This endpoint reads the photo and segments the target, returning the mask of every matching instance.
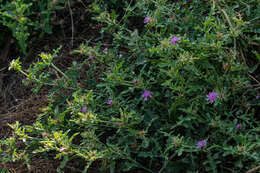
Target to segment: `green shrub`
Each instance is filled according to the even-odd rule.
[[[55,11],[53,10],[63,8],[65,7],[61,6],[64,2],[64,0],[58,0],[60,1],[52,0],[44,0],[36,1],[22,0],[18,0],[8,1],[0,0],[0,24],[6,26],[11,30],[13,37],[17,39],[18,44],[23,54],[26,54],[27,46],[30,41],[28,40],[31,35],[33,31],[37,31],[39,34],[37,35],[42,35],[46,33],[51,34],[52,32],[52,26],[49,24],[52,20],[53,15]]]
[[[18,59],[12,62],[10,66],[27,76],[26,81],[35,83],[35,92],[43,85],[50,85],[50,102],[48,107],[42,109],[43,113],[38,118],[34,125],[30,126],[11,125],[15,132],[15,137],[5,139],[1,142],[3,147],[9,146],[7,150],[2,150],[0,157],[3,161],[22,159],[29,165],[29,160],[34,157],[48,157],[50,152],[55,154],[56,158],[63,159],[58,171],[62,171],[67,162],[76,158],[81,158],[85,173],[93,162],[101,162],[101,171],[116,172],[125,172],[141,169],[145,172],[244,172],[260,163],[259,117],[257,116],[260,103],[255,81],[251,80],[253,73],[258,70],[259,56],[254,47],[259,37],[256,25],[250,21],[257,17],[257,11],[253,10],[260,7],[256,0],[251,1],[246,4],[242,1],[206,1],[202,4],[199,0],[174,2],[165,0],[144,1],[120,1],[119,8],[111,9],[118,5],[118,1],[97,1],[93,3],[91,11],[95,14],[95,19],[106,24],[102,31],[104,37],[113,37],[113,42],[107,48],[100,42],[94,46],[89,41],[74,52],[86,56],[82,63],[73,62],[73,66],[68,68],[67,72],[62,72],[53,62],[53,58],[57,55],[58,49],[52,54],[40,54],[41,60],[34,64],[27,70],[23,70]],[[27,149],[17,149],[16,144],[17,139],[25,142]],[[257,62],[252,65],[247,65],[252,61]],[[84,75],[86,80],[82,81]]]

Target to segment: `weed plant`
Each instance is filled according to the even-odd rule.
[[[214,0],[172,1],[168,0],[104,1],[96,1],[91,4],[89,11],[93,13],[95,20],[106,24],[102,29],[102,38],[107,37],[113,38],[109,47],[100,42],[92,45],[93,40],[89,40],[73,53],[83,55],[84,59],[82,63],[74,62],[64,73],[53,63],[53,59],[59,54],[59,48],[52,54],[40,53],[41,60],[35,63],[27,70],[23,69],[18,59],[12,62],[10,67],[19,71],[26,76],[25,83],[34,83],[36,92],[44,85],[50,85],[49,106],[42,109],[43,113],[39,115],[34,125],[22,126],[18,123],[10,125],[14,130],[14,136],[1,141],[0,159],[5,162],[22,160],[30,167],[30,160],[35,157],[47,158],[53,155],[62,161],[57,171],[62,172],[68,162],[77,159],[81,159],[82,172],[86,172],[93,162],[99,163],[101,172],[135,172],[140,169],[144,172],[165,173],[181,172],[194,173],[213,172],[211,173],[242,172],[255,167],[260,163],[259,91],[259,51],[259,25],[256,21],[259,17],[259,1],[255,0],[246,1],[238,0]],[[24,142],[25,148],[17,148],[18,142]],[[88,70],[81,73],[87,66]]]
[[[52,23],[55,11],[59,9],[63,9],[65,1],[63,0],[42,0],[38,1],[32,0],[34,1],[24,0],[16,0],[10,1],[0,0],[0,25],[5,26],[12,32],[12,36],[16,39],[19,46],[23,54],[27,54],[27,45],[40,36],[41,38],[45,34],[52,34],[52,28],[51,21]],[[31,33],[35,33],[34,38],[28,38],[33,34]]]

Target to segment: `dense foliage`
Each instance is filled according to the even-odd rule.
[[[4,26],[8,28],[11,32],[14,38],[16,38],[18,44],[23,54],[26,54],[27,50],[27,45],[39,36],[42,37],[45,33],[52,34],[52,27],[51,23],[55,20],[55,10],[64,8],[64,0],[41,0],[37,1],[23,0],[18,0],[10,1],[0,0],[0,26]],[[0,33],[0,38],[6,36],[6,33],[2,32],[4,33]],[[33,32],[34,34],[34,38],[28,39]],[[0,40],[1,42],[5,40]]]
[[[1,141],[0,159],[4,161],[13,161],[22,160],[29,165],[32,157],[41,157],[46,158],[54,156],[58,159],[64,159],[57,171],[61,172],[69,160],[79,159],[84,173],[92,163],[99,163],[101,172],[123,172],[141,170],[145,172],[214,172],[243,172],[260,164],[259,87],[257,72],[259,72],[259,31],[260,4],[258,0],[245,1],[241,0],[207,0],[179,1],[161,0],[103,1],[95,0],[88,9],[93,15],[93,19],[105,24],[102,30],[102,38],[109,38],[111,43],[105,44],[88,40],[73,52],[84,56],[84,62],[76,62],[63,73],[52,60],[59,54],[60,47],[51,54],[45,53],[40,54],[41,59],[33,64],[28,70],[23,69],[18,59],[12,62],[10,68],[16,69],[26,76],[25,84],[33,83],[35,93],[44,85],[50,86],[49,107],[42,108],[42,112],[33,126],[20,126],[18,122],[10,127],[14,128],[15,136]],[[26,147],[18,148],[18,141],[23,142]]]

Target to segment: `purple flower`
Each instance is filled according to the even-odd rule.
[[[211,103],[212,103],[218,98],[218,94],[215,92],[210,92],[207,96],[207,100]]]
[[[172,44],[176,44],[179,40],[179,38],[177,37],[172,37],[170,40],[171,45]]]
[[[260,95],[258,95],[257,94],[256,99],[259,99],[260,97]]]
[[[242,124],[240,123],[236,125],[237,130],[238,129],[241,129],[242,128]]]
[[[201,140],[203,141],[198,141],[197,146],[197,148],[201,148],[206,146],[207,142],[206,140]]]
[[[146,89],[142,95],[142,97],[145,101],[149,98],[151,98],[151,91],[147,90]]]
[[[136,84],[137,82],[136,78],[135,80],[134,78],[133,83]]]
[[[85,106],[83,106],[81,110],[81,113],[83,113],[87,111],[87,107]]]
[[[67,150],[69,148],[63,147],[61,147],[60,150],[61,152]]]
[[[111,100],[113,99],[108,99],[107,104],[111,105],[113,101]]]
[[[149,22],[150,20],[150,18],[149,17],[145,17],[144,22],[145,24]]]
[[[93,60],[95,57],[96,56],[89,56],[89,59]]]

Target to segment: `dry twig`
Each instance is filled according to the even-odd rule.
[[[254,168],[249,170],[250,171],[245,172],[248,173],[253,173],[259,170],[260,170],[260,166],[258,166]]]

